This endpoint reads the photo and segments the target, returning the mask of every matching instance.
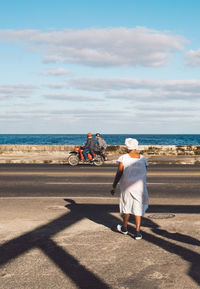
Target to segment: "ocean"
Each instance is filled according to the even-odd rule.
[[[120,145],[124,144],[125,138],[136,138],[140,145],[200,145],[200,134],[102,134],[103,139],[104,138],[108,145]],[[0,134],[0,145],[10,144],[27,145],[81,145],[85,143],[86,139],[86,134]]]

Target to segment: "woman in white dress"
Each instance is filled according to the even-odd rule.
[[[136,139],[128,138],[125,141],[126,148],[127,146],[128,153],[121,156],[117,161],[118,165],[118,169],[113,183],[113,189],[111,190],[111,194],[114,195],[116,187],[120,180],[120,192],[121,190],[120,199],[120,211],[123,215],[123,225],[117,225],[117,230],[124,234],[128,234],[127,227],[130,215],[131,214],[135,216],[136,230],[135,239],[142,239],[142,235],[140,231],[141,222],[141,218],[145,213],[148,207],[148,192],[146,186],[146,179],[147,169],[148,163],[146,158],[135,151],[138,149],[138,142]]]

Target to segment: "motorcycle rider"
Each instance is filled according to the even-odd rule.
[[[87,136],[87,140],[84,147],[83,153],[85,160],[88,160],[88,155],[86,154],[91,153],[92,157],[92,161],[91,159],[92,162],[95,158],[94,149],[95,151],[96,144],[94,139],[93,138],[91,133],[88,133]]]
[[[105,149],[107,148],[107,144],[104,139],[103,139],[99,133],[96,133],[96,137],[97,141],[98,149],[100,152],[100,153],[104,159],[105,160],[107,159],[104,153]]]

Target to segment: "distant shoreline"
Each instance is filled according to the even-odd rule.
[[[106,141],[108,145],[123,145],[125,138],[129,137],[136,138],[139,142],[140,145],[200,145],[200,134],[101,134]],[[86,142],[86,134],[0,134],[0,145],[75,145],[73,144],[82,145]]]

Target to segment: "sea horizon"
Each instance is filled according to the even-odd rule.
[[[71,134],[39,134],[33,133],[31,134],[0,134],[0,145],[81,145],[85,143],[87,137],[86,134],[79,134],[75,133]],[[125,138],[132,137],[130,138],[135,138],[139,141],[139,145],[200,145],[200,134],[114,134],[105,134],[107,133],[101,135],[104,138],[108,145],[123,145]],[[95,137],[95,133],[93,136]]]

